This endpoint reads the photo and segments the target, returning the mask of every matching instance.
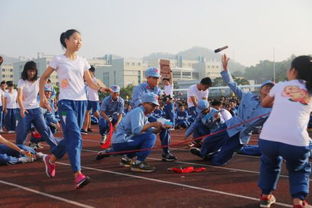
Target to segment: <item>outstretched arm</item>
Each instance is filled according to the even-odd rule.
[[[233,80],[232,76],[228,70],[228,63],[230,59],[224,54],[221,58],[221,59],[223,70],[221,73],[222,78],[223,80],[230,88],[236,95],[237,96],[241,99],[243,94],[242,90],[239,87],[238,89],[237,83]]]

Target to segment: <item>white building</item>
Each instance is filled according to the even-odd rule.
[[[0,76],[0,81],[13,81],[13,65],[11,64],[4,64],[6,65],[1,65]]]

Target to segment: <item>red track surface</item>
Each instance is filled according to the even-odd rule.
[[[234,156],[230,163],[222,167],[214,167],[190,154],[185,146],[174,147],[172,151],[180,161],[168,163],[160,161],[161,153],[159,149],[153,151],[147,161],[158,168],[155,173],[134,173],[125,168],[119,166],[119,157],[104,158],[101,162],[95,160],[96,152],[100,150],[98,142],[99,134],[93,133],[82,137],[84,138],[82,158],[83,172],[91,177],[92,183],[80,190],[74,190],[73,183],[73,177],[66,157],[58,162],[56,178],[50,179],[45,175],[43,162],[39,161],[33,163],[5,166],[0,166],[0,207],[12,208],[19,207],[43,208],[52,207],[128,207],[187,207],[250,208],[258,207],[258,199],[260,192],[257,186],[259,158],[239,155]],[[291,207],[291,199],[288,192],[288,181],[287,174],[284,169],[278,186],[278,190],[274,193],[280,203],[271,207]],[[183,167],[191,166],[206,166],[206,171],[198,173],[177,174],[166,170],[171,167]],[[183,131],[174,131],[172,143],[183,142]],[[15,140],[15,135],[9,134],[2,135],[11,140]],[[312,196],[307,199],[312,202]],[[42,152],[48,152],[47,148]],[[256,142],[256,138],[251,141]]]

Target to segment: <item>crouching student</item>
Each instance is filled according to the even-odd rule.
[[[201,140],[203,139],[196,139],[197,138],[210,134],[211,130],[216,128],[216,124],[220,121],[220,116],[217,110],[209,107],[209,104],[207,100],[200,100],[196,108],[197,116],[195,120],[191,125],[186,131],[185,134],[185,138],[189,137],[193,132],[193,138],[197,140],[193,140],[193,145],[190,146],[200,147],[201,145]]]
[[[111,95],[104,98],[101,105],[100,112],[99,126],[101,137],[100,143],[101,145],[105,143],[107,139],[107,135],[110,130],[110,124],[112,124],[114,129],[118,126],[123,116],[124,104],[124,100],[120,96],[120,88],[118,85],[114,85],[110,88],[112,89]]]
[[[178,109],[177,113],[175,127],[177,129],[181,129],[179,128],[185,129],[189,127],[190,125],[189,121],[188,120],[189,115],[188,114],[186,110],[185,111],[185,107],[182,103],[179,107],[179,111]]]
[[[155,110],[156,106],[159,106],[158,100],[158,96],[149,92],[148,94],[144,94],[141,98],[143,104],[129,112],[123,119],[118,126],[116,130],[113,135],[112,142],[112,148],[104,150],[99,152],[96,158],[98,160],[102,159],[109,156],[115,152],[128,152],[121,159],[120,163],[122,166],[129,167],[131,171],[140,172],[152,172],[157,169],[144,161],[150,153],[155,144],[156,140],[156,132],[161,130],[163,124],[159,122],[148,122],[148,116]],[[136,160],[133,158],[136,157]]]

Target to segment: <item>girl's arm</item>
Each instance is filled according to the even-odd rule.
[[[25,117],[25,113],[27,113],[27,111],[24,107],[22,100],[23,95],[22,88],[18,88],[17,103],[19,104],[20,110],[20,114],[23,119]]]
[[[274,99],[275,98],[268,95],[262,99],[261,104],[263,107],[267,108],[271,108],[273,105]]]
[[[40,106],[44,108],[50,110],[48,111],[52,111],[52,109],[47,98],[46,97],[44,93],[44,87],[47,81],[47,80],[53,72],[54,70],[53,68],[49,66],[44,72],[41,76],[40,78],[39,85],[39,90],[40,102]]]
[[[107,86],[104,86],[102,87],[97,84],[98,83],[93,82],[92,78],[88,70],[87,69],[84,73],[84,78],[86,81],[89,87],[95,90],[97,90],[103,92],[111,92],[111,89],[106,87]]]

